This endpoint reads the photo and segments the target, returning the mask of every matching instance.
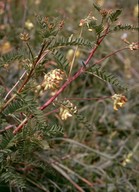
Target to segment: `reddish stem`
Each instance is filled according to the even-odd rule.
[[[112,97],[110,96],[107,96],[105,97],[92,98],[64,98],[64,100],[79,100],[83,101],[83,100],[87,101],[94,100],[102,100],[107,99]]]
[[[5,131],[15,127],[15,125],[9,125],[4,128],[5,129],[0,130],[0,133],[6,132]]]
[[[64,91],[64,90],[69,84],[80,76],[86,69],[86,67],[89,62],[93,56],[99,46],[108,33],[109,28],[109,24],[105,31],[103,36],[102,36],[98,39],[96,44],[94,48],[93,49],[84,63],[84,67],[83,65],[73,76],[68,78],[68,79],[56,93],[56,94],[49,99],[43,106],[39,107],[40,110],[43,110],[52,103],[55,99],[56,98],[60,95],[60,93]],[[28,122],[28,118],[24,119],[23,122],[12,132],[15,134],[22,129],[24,125]],[[29,119],[33,118],[33,115],[30,115]]]
[[[64,83],[62,87],[57,91],[55,95],[48,100],[44,105],[39,108],[41,110],[43,110],[52,103],[55,99],[56,98],[57,98],[60,93],[63,92],[63,91],[68,85],[82,74],[86,69],[87,68],[85,68],[93,56],[99,46],[107,34],[108,32],[109,26],[108,26],[105,31],[104,35],[97,41],[97,43],[91,52],[87,59],[84,63],[85,66],[83,66],[78,70],[80,71],[78,71]]]
[[[24,125],[28,122],[28,117],[27,119],[26,117],[18,127],[17,126],[15,130],[14,128],[13,134],[15,134],[20,130],[22,129]],[[29,118],[30,120],[33,116],[32,114]]]
[[[129,49],[129,47],[126,47],[122,48],[118,50],[116,50],[116,51],[111,53],[103,58],[95,62],[94,65],[101,63],[101,62],[115,54],[123,50],[128,49]]]

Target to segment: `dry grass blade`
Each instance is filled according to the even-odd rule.
[[[69,181],[79,192],[85,192],[82,188],[71,179],[68,174],[57,165],[55,163],[51,163],[51,166],[55,169]]]

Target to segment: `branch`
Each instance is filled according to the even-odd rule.
[[[41,52],[43,52],[43,48],[42,48],[39,54],[37,59],[33,65],[33,68],[32,68],[27,76],[20,87],[17,91],[18,94],[21,93],[24,87],[30,79],[34,71],[36,65],[38,65],[43,58],[49,53],[49,50],[44,51],[44,53]],[[16,98],[17,94],[15,94],[1,107],[0,112],[2,112],[9,104],[10,103]]]
[[[117,53],[122,51],[126,49],[128,49],[130,48],[126,46],[126,47],[119,49],[113,52],[101,59],[95,62],[93,65],[99,64],[100,63],[106,59],[116,54]]]
[[[40,110],[43,110],[52,103],[55,99],[56,98],[57,98],[60,93],[64,91],[64,90],[68,85],[82,74],[86,69],[86,67],[89,62],[95,53],[97,49],[103,40],[106,36],[108,32],[109,26],[108,26],[105,31],[104,35],[97,41],[97,43],[93,49],[84,63],[84,67],[83,65],[79,70],[79,71],[76,72],[75,75],[74,75],[67,80],[63,85],[56,93],[56,94],[47,101],[44,105],[40,107]]]
[[[24,72],[19,79],[11,89],[7,94],[4,99],[5,101],[9,95],[10,93],[11,95],[11,93],[19,83],[23,77],[24,77],[27,72],[28,71],[24,71]]]
[[[112,97],[110,96],[105,96],[107,97],[103,97],[91,98],[64,98],[64,100],[79,100],[83,101],[84,99],[84,101],[97,100],[102,100],[107,99]]]
[[[49,99],[43,106],[39,107],[40,110],[43,110],[53,102],[65,89],[70,84],[80,76],[86,69],[86,67],[91,59],[94,55],[96,51],[100,45],[101,43],[104,39],[108,33],[109,28],[109,24],[108,27],[105,29],[104,34],[104,35],[99,38],[101,39],[98,39],[96,44],[94,48],[92,50],[88,57],[84,63],[84,67],[83,65],[73,76],[68,78],[68,79],[56,93],[56,94]],[[23,128],[24,124],[26,124],[28,120],[27,118],[23,120],[22,123],[12,132],[15,134]],[[29,119],[32,118],[33,118],[33,116],[32,114],[29,118]],[[38,61],[39,63],[39,60]]]
[[[9,125],[7,126],[3,129],[0,130],[0,133],[2,133],[10,129],[15,127],[15,125]]]

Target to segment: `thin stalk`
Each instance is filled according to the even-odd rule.
[[[24,125],[28,122],[29,119],[33,118],[33,115],[30,115],[27,119],[27,117],[21,122],[19,126],[14,129],[13,134],[15,134],[20,130],[22,129]]]
[[[39,184],[29,178],[27,178],[27,181],[34,185],[35,186],[39,189],[46,192],[51,192],[49,191],[45,188],[46,187],[41,184]]]
[[[94,63],[93,65],[99,64],[100,63],[106,59],[116,54],[117,53],[126,49],[128,49],[130,48],[126,46],[126,47],[119,49],[111,53],[99,60]]]
[[[29,44],[28,43],[27,41],[26,44],[28,48],[32,58],[33,61],[34,59],[33,53]]]
[[[88,186],[93,187],[93,183],[90,182],[90,181],[83,177],[78,174],[69,168],[58,162],[56,162],[57,165],[63,169],[67,171],[67,172],[72,174],[79,178],[79,179],[88,185]]]
[[[19,83],[23,77],[24,77],[27,72],[28,71],[24,71],[20,78],[19,79],[11,89],[6,95],[4,99],[5,101],[9,95],[10,93],[11,95],[11,93]]]
[[[103,97],[93,98],[75,98],[77,97],[73,98],[64,98],[64,100],[79,100],[83,101],[84,99],[84,101],[97,100],[104,100],[112,97],[110,96],[105,96],[107,97]]]
[[[85,192],[79,185],[74,182],[66,172],[54,163],[51,163],[51,166],[56,170],[70,182],[79,192]]]
[[[0,133],[2,133],[12,128],[12,129],[16,126],[14,125],[9,125],[7,126],[3,129],[0,130]]]
[[[75,61],[76,55],[78,48],[78,46],[76,46],[72,60],[70,65],[69,76],[68,74],[69,78],[71,76],[71,72]],[[79,39],[82,35],[82,33],[83,29],[82,27],[79,35]]]

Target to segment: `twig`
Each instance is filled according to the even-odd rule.
[[[115,54],[122,51],[126,49],[128,49],[130,48],[126,46],[126,47],[119,49],[113,52],[101,59],[95,62],[93,65],[99,64],[100,63],[106,59],[112,56],[112,55],[116,55]]]
[[[87,68],[85,68],[93,56],[99,46],[107,34],[109,27],[110,26],[108,26],[104,33],[105,35],[98,40],[97,43],[91,52],[87,59],[84,63],[85,66],[83,66],[79,69],[80,70],[76,72],[75,75],[71,76],[73,77],[68,78],[68,79],[63,85],[56,93],[56,94],[47,101],[44,105],[40,107],[40,110],[43,110],[52,103],[55,99],[56,98],[57,98],[60,93],[64,91],[64,90],[68,85],[82,74],[86,69]]]
[[[68,172],[70,172],[70,173],[75,175],[76,176],[81,180],[88,185],[88,186],[93,187],[93,183],[92,183],[85,178],[81,176],[72,170],[62,164],[58,163],[60,162],[55,162],[58,166],[64,169]]]
[[[6,132],[5,131],[15,127],[15,125],[9,125],[4,128],[5,129],[0,130],[0,133]]]
[[[22,28],[24,28],[24,26],[27,14],[27,0],[24,0],[23,3],[24,8],[22,9],[24,9],[22,23]]]
[[[32,183],[33,185],[42,190],[46,192],[51,192],[49,191],[45,188],[46,187],[41,184],[36,183],[36,181],[34,181],[27,177],[28,182]]]
[[[58,112],[59,108],[58,108],[56,109],[55,109],[45,114],[45,116],[47,116],[53,113],[54,113]]]
[[[27,76],[20,87],[17,92],[18,94],[21,93],[24,87],[29,80],[33,73],[36,65],[38,65],[38,64],[49,52],[49,50],[44,51],[43,55],[42,53],[43,49],[42,48],[41,50],[36,61],[35,60],[34,68],[32,68]],[[17,94],[15,94],[1,107],[0,112],[1,112],[8,106],[10,102],[14,100],[16,98]],[[43,48],[45,46],[41,47]]]
[[[13,134],[15,134],[20,130],[21,130],[24,125],[28,122],[28,119],[30,119],[34,116],[32,114],[29,118],[25,118],[21,123],[19,126],[14,129]]]
[[[109,24],[104,32],[104,35],[98,39],[96,44],[94,48],[93,49],[84,63],[84,67],[83,65],[73,76],[68,78],[68,79],[56,93],[56,94],[49,99],[43,106],[39,107],[40,110],[43,110],[53,102],[60,94],[60,93],[64,91],[67,86],[68,88],[69,83],[70,84],[83,73],[86,69],[86,67],[89,62],[95,53],[101,43],[108,33],[109,28]],[[27,123],[28,119],[24,119],[22,123],[15,129],[13,133],[15,134],[23,128],[23,125]],[[33,115],[31,115],[29,119],[34,117],[33,116]],[[37,62],[39,62],[39,55],[38,58]],[[23,85],[27,83],[26,82],[24,83],[23,84]],[[23,87],[19,88],[22,89],[22,88]]]
[[[107,99],[112,97],[110,96],[107,96],[105,97],[92,98],[64,98],[64,100],[79,100],[83,101],[83,100],[87,101],[94,100],[102,100]]]
[[[16,83],[12,88],[7,94],[4,99],[5,101],[9,95],[15,88],[19,83],[23,77],[24,77],[27,72],[28,71],[24,71],[24,72]]]
[[[114,160],[119,157],[122,153],[124,149],[126,142],[127,144],[128,138],[124,140],[118,151],[114,154],[111,155],[111,154],[104,153],[98,150],[97,150],[85,145],[85,144],[80,143],[77,141],[67,138],[63,138],[59,137],[60,138],[56,137],[58,138],[53,138],[50,140],[63,141],[68,142],[75,145],[82,147],[80,148],[85,148],[85,149],[98,155],[103,157],[108,160]]]
[[[82,188],[71,179],[67,173],[58,166],[56,164],[52,163],[51,162],[51,166],[55,169],[62,175],[71,183],[72,183],[73,186],[80,192],[85,192]]]
[[[69,76],[68,74],[69,78],[71,76],[71,72],[75,61],[76,55],[78,48],[78,46],[76,46],[73,57],[71,63],[69,71]],[[79,39],[82,35],[82,32],[83,28],[82,27],[79,35]]]
[[[47,55],[49,51],[48,50],[41,56],[40,54],[38,57],[33,66],[34,66],[30,71],[28,75],[21,86],[17,92],[19,93],[22,92],[23,87],[24,87],[29,80],[33,73],[36,65],[38,65],[39,62]]]
[[[33,53],[30,46],[28,42],[26,42],[26,44],[28,48],[32,58],[33,61],[34,58]]]

